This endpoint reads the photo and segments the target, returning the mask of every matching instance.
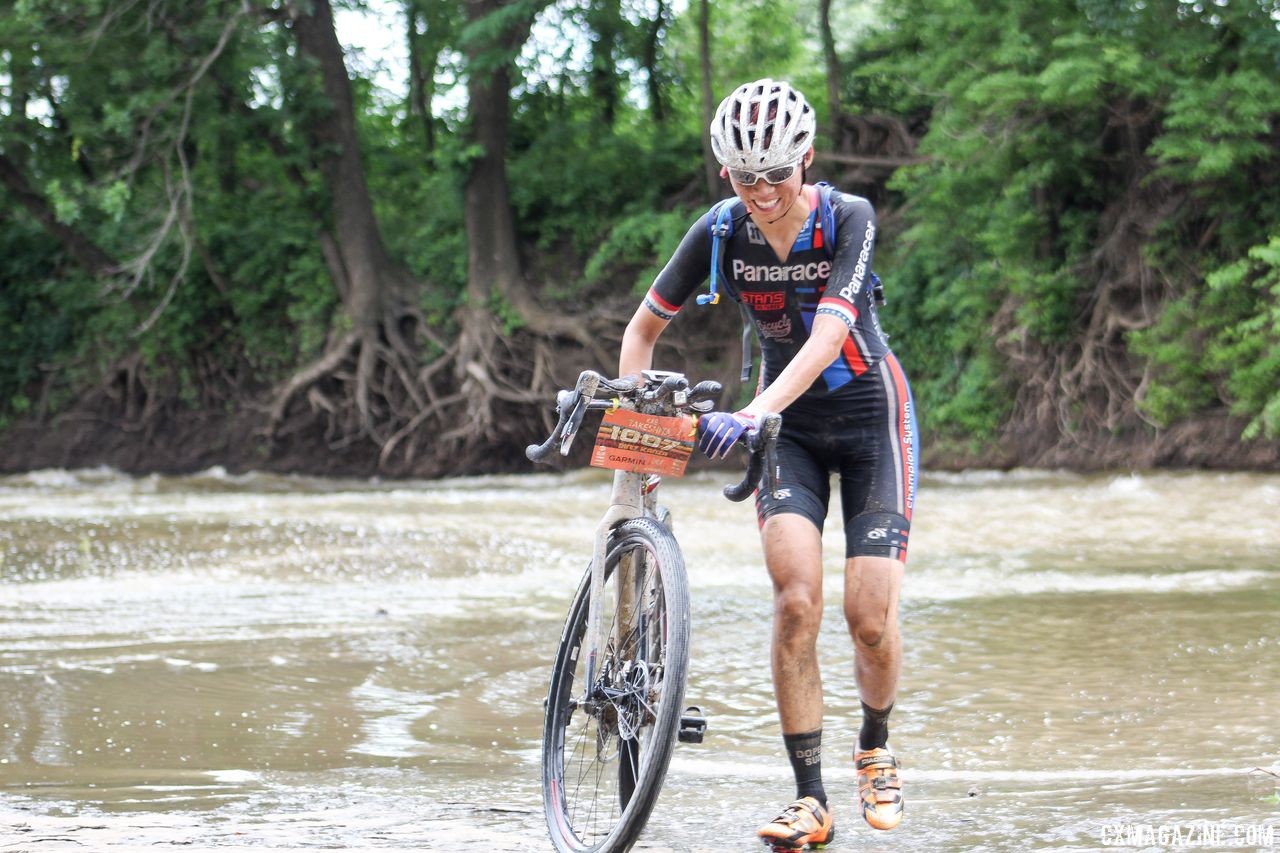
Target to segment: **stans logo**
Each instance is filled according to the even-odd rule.
[[[784,291],[769,291],[759,292],[745,291],[741,294],[743,302],[758,311],[774,311],[784,309],[786,295]]]

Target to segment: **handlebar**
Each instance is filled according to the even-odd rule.
[[[561,455],[567,455],[587,410],[611,408],[622,403],[628,408],[653,414],[671,415],[706,413],[722,390],[720,383],[706,380],[690,388],[687,379],[681,374],[646,370],[638,381],[634,376],[610,380],[589,369],[580,375],[574,389],[560,390],[557,395],[557,424],[543,444],[531,444],[526,447],[526,457],[535,462],[544,462],[558,442]],[[745,445],[749,455],[747,470],[742,482],[724,487],[723,494],[732,501],[742,501],[759,486],[771,494],[776,492],[778,472],[776,444],[782,421],[781,414],[770,413],[761,416],[759,428],[745,433],[739,441]],[[602,389],[610,394],[607,398],[596,399],[595,395]]]
[[[547,439],[541,445],[531,444],[526,447],[526,457],[535,462],[541,462],[549,455],[553,445],[559,441],[561,455],[567,455],[588,408],[604,408],[612,403],[594,400],[595,395],[600,388],[613,392],[620,397],[634,395],[638,387],[633,378],[625,377],[615,380],[608,380],[593,371],[582,371],[574,390],[560,390],[557,395],[558,422]]]
[[[769,413],[762,416],[760,425],[756,430],[747,432],[741,440],[746,444],[749,455],[747,471],[742,481],[735,485],[725,486],[723,492],[726,498],[736,502],[741,502],[755,490],[757,484],[772,496],[777,492],[778,469],[776,445],[782,422],[782,415],[775,413]]]

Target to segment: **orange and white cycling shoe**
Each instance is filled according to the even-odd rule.
[[[898,826],[902,818],[903,808],[902,785],[898,773],[898,762],[886,748],[875,748],[855,753],[860,805],[863,817],[872,828],[880,830],[889,830]]]
[[[834,836],[834,822],[829,809],[813,797],[804,797],[790,804],[778,816],[758,830],[758,836],[775,851],[799,850],[807,845],[814,849],[825,847]]]

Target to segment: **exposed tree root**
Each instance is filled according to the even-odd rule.
[[[469,314],[451,342],[425,326],[420,316],[402,310],[387,317],[373,337],[350,331],[334,341],[321,356],[273,390],[261,427],[274,455],[285,453],[284,443],[309,442],[319,437],[331,452],[368,460],[369,468],[387,475],[441,475],[466,470],[509,470],[520,462],[518,453],[526,444],[541,439],[554,423],[554,392],[573,383],[581,369],[614,371],[622,331],[635,306],[631,297],[620,296],[568,324],[553,312],[532,313],[517,331],[505,331],[488,311]],[[727,398],[737,394],[739,314],[734,310],[689,311],[665,336],[654,361],[657,367],[685,371],[693,379],[718,378],[726,387]]]
[[[842,112],[833,117],[831,132],[834,143],[834,150],[817,153],[817,162],[826,166],[832,181],[843,190],[864,195],[878,207],[882,206],[885,183],[898,167],[922,162],[926,159],[915,154],[919,139],[902,120],[892,116],[872,114],[854,114]]]
[[[319,428],[326,446],[333,452],[352,451],[364,444],[375,457],[377,471],[392,475],[414,472],[448,473],[531,440],[545,414],[531,419],[532,411],[546,412],[556,389],[572,382],[578,371],[588,366],[607,371],[613,358],[598,336],[611,323],[601,317],[570,322],[550,312],[529,312],[532,321],[514,333],[503,333],[496,318],[486,312],[471,314],[452,343],[430,330],[416,313],[401,310],[387,317],[373,333],[348,332],[332,343],[320,357],[297,372],[273,391],[261,433],[277,451],[282,441]]]
[[[1134,331],[1148,328],[1157,320],[1159,308],[1171,296],[1172,285],[1158,276],[1145,259],[1143,248],[1152,240],[1151,229],[1170,216],[1182,200],[1158,182],[1134,181],[1129,190],[1104,212],[1099,225],[1104,238],[1079,271],[1080,278],[1092,283],[1081,295],[1072,337],[1066,344],[1052,345],[1034,339],[1017,318],[1018,302],[1009,299],[993,321],[998,348],[1008,360],[1018,381],[1013,412],[1004,427],[1005,439],[1017,447],[1037,443],[1034,453],[1045,459],[1061,453],[1104,453],[1114,442],[1130,443],[1135,435],[1149,431],[1151,426],[1138,407],[1148,379],[1144,362],[1132,355],[1127,337]]]
[[[333,345],[319,359],[295,373],[275,395],[275,399],[270,408],[270,416],[266,431],[267,435],[274,436],[278,433],[284,420],[287,407],[297,393],[316,382],[323,377],[332,373],[348,358],[359,340],[356,334],[350,333]],[[321,408],[326,408],[326,402],[316,401]]]

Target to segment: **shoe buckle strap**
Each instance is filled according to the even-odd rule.
[[[885,775],[878,775],[862,786],[861,791],[864,800],[878,804],[883,803],[894,803],[900,801],[901,782],[898,778]]]
[[[815,819],[821,825],[822,819],[815,804],[802,800],[798,800],[786,807],[783,811],[773,822],[791,825],[803,819],[807,814]]]

